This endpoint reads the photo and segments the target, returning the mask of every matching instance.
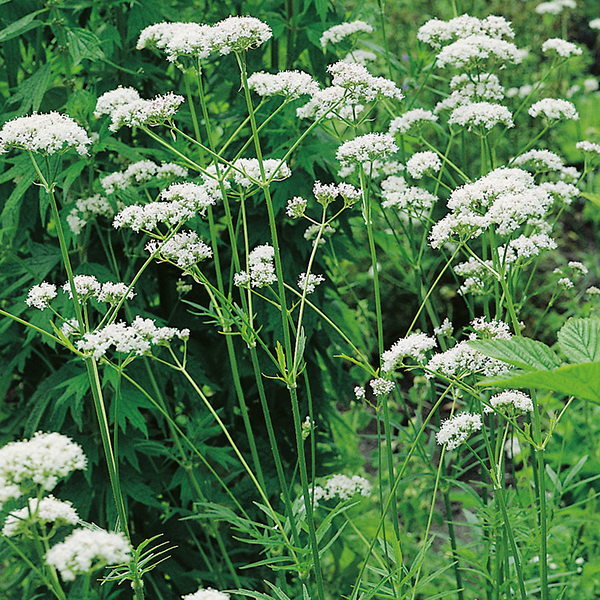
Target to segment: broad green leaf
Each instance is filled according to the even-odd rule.
[[[34,21],[35,17],[43,10],[39,10],[29,14],[16,21],[0,31],[0,42],[4,42],[13,38],[17,37],[30,30],[43,25],[43,21]]]
[[[541,342],[533,340],[529,338],[518,337],[507,340],[480,340],[468,342],[470,346],[481,353],[496,359],[500,360],[527,371],[548,370],[556,368],[561,366],[561,361],[554,351]]]
[[[573,396],[577,398],[590,400],[596,403],[600,403],[600,362],[588,362],[581,364],[568,365],[552,370],[541,370],[530,372],[509,373],[502,377],[484,379],[478,385],[517,389],[528,388],[535,388],[553,391],[568,396]]]
[[[80,28],[75,29],[70,29],[66,30],[67,44],[69,53],[73,62],[73,66],[78,65],[83,59],[100,60],[104,59],[104,53],[102,50],[100,41],[95,34],[90,31]]]
[[[593,362],[600,361],[600,319],[596,318],[576,319],[573,318],[568,320],[558,333],[558,342],[561,350],[568,358],[570,362],[577,363]]]

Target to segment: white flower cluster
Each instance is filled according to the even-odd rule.
[[[390,349],[382,353],[381,358],[382,365],[380,370],[384,373],[389,375],[396,369],[404,357],[411,357],[417,362],[423,364],[426,360],[426,352],[436,347],[437,343],[435,339],[424,333],[413,333],[406,337],[400,339],[392,345]]]
[[[191,56],[200,59],[205,59],[212,53],[217,52],[223,56],[233,52],[239,53],[252,48],[257,48],[272,37],[272,30],[267,24],[254,17],[231,16],[211,26],[192,23],[160,23],[148,27],[141,32],[137,45],[138,50],[154,45],[165,52],[169,61],[173,62],[181,55]]]
[[[470,63],[479,71],[481,61],[490,58],[495,58],[501,61],[516,63],[521,62],[525,55],[525,51],[519,50],[513,43],[502,39],[503,37],[514,38],[514,33],[509,22],[502,17],[490,16],[482,20],[466,15],[462,15],[447,22],[434,19],[427,22],[418,31],[417,36],[419,40],[437,49],[442,48],[438,54],[436,63],[439,68],[448,65],[461,68]],[[442,47],[446,42],[450,45]]]
[[[116,283],[110,282],[103,283],[100,291],[97,296],[98,301],[113,304],[117,304],[124,298],[131,299],[135,296],[135,292],[124,283],[120,282]]]
[[[395,383],[393,381],[387,380],[383,378],[373,378],[369,383],[373,391],[374,395],[378,397],[385,396],[392,392],[395,387]]]
[[[333,76],[332,83],[332,87],[340,87],[345,89],[353,103],[364,102],[369,102],[374,100],[379,96],[400,100],[404,97],[400,89],[390,80],[383,77],[376,77],[371,74],[366,67],[357,63],[349,63],[342,60],[328,66],[327,71]]]
[[[394,135],[397,133],[406,134],[415,124],[419,125],[425,122],[434,122],[438,120],[438,118],[432,111],[421,109],[414,109],[406,112],[402,115],[393,119],[390,124],[389,131],[389,135]]]
[[[125,105],[140,100],[140,96],[137,90],[133,88],[119,86],[118,88],[104,93],[98,98],[94,112],[94,116],[98,118],[105,114],[112,114],[115,109],[122,105]]]
[[[345,38],[355,33],[360,32],[370,33],[373,31],[373,27],[361,20],[356,20],[352,22],[345,22],[330,28],[323,33],[320,39],[320,44],[324,49],[328,43],[337,44]]]
[[[467,66],[475,67],[485,60],[492,58],[508,63],[520,64],[527,51],[520,50],[511,42],[484,35],[472,35],[456,41],[442,49],[437,56],[436,65],[441,68],[449,66],[461,69]]]
[[[486,35],[492,38],[499,38],[503,37],[514,38],[514,33],[510,23],[502,17],[492,15],[482,20],[465,14],[454,18],[447,22],[436,19],[432,19],[419,28],[417,33],[417,37],[420,41],[428,44],[435,48],[441,47],[443,43],[449,42],[453,40],[475,35]]]
[[[416,187],[409,187],[402,176],[390,176],[381,182],[382,207],[387,208],[396,208],[401,211],[405,211],[413,213],[419,213],[429,209],[433,206],[437,199],[434,195],[426,190]]]
[[[309,74],[298,71],[282,71],[275,74],[260,72],[252,74],[248,79],[248,84],[249,88],[254,90],[259,96],[266,96],[281,95],[290,100],[296,99],[305,94],[312,96],[319,91],[319,85]]]
[[[462,378],[475,373],[481,373],[486,376],[492,376],[508,372],[509,368],[504,362],[488,357],[470,347],[467,341],[461,341],[452,348],[444,352],[436,354],[430,359],[426,366],[427,370],[426,377],[431,378],[436,374],[448,377]],[[488,338],[509,339],[510,333],[507,325],[501,322],[494,321],[487,323],[483,317],[475,320],[471,323],[476,332],[468,337],[472,341],[479,336]]]
[[[177,202],[193,210],[201,215],[204,215],[208,206],[216,204],[216,200],[212,193],[212,188],[188,182],[186,183],[178,183],[172,184],[166,189],[161,192],[161,198],[166,202]]]
[[[546,14],[557,15],[561,13],[565,8],[576,8],[576,4],[575,0],[552,0],[540,3],[535,7],[535,11],[539,14]]]
[[[182,183],[184,184],[173,184],[160,194],[165,201],[154,202],[143,205],[134,205],[126,207],[117,214],[113,222],[114,228],[128,227],[137,232],[142,231],[152,231],[156,229],[159,223],[163,223],[169,227],[173,227],[199,214],[204,216],[207,206],[216,204],[212,189],[204,184]]]
[[[456,415],[442,422],[439,432],[436,435],[436,440],[439,445],[446,445],[447,450],[452,450],[456,448],[465,441],[472,433],[481,429],[482,425],[481,415],[464,412]]]
[[[377,60],[377,55],[374,53],[369,51],[357,49],[350,52],[344,57],[343,62],[354,62],[358,63],[365,66],[367,62],[371,62]]]
[[[576,147],[584,152],[592,152],[600,155],[600,144],[595,143],[585,140],[576,143]]]
[[[213,253],[210,247],[199,239],[197,234],[191,230],[187,232],[179,232],[173,235],[169,240],[165,241],[152,240],[147,244],[145,249],[151,254],[157,253],[157,258],[176,264],[185,271],[189,270],[199,262],[212,257]]]
[[[589,22],[588,25],[591,29],[595,29],[600,30],[600,18],[596,18]]]
[[[573,103],[560,99],[545,98],[536,102],[529,108],[528,113],[534,118],[541,115],[551,121],[557,121],[561,119],[567,119],[578,120],[579,116]]]
[[[157,327],[154,320],[137,316],[131,325],[122,322],[110,324],[96,331],[84,333],[82,340],[77,341],[77,347],[80,351],[90,353],[97,361],[107,352],[111,345],[114,345],[116,351],[126,354],[142,355],[149,352],[152,345],[167,345],[175,337],[184,340],[188,340],[190,332],[188,328],[180,330],[169,327]]]
[[[501,246],[497,249],[500,260],[508,264],[513,263],[519,260],[525,261],[538,255],[543,249],[557,249],[557,244],[547,233],[541,233],[528,236],[522,235],[512,240],[505,246]]]
[[[420,179],[426,174],[437,173],[441,168],[442,164],[440,158],[435,152],[429,151],[424,151],[413,154],[406,164],[406,169],[413,178]]]
[[[346,89],[340,86],[331,86],[320,90],[314,94],[309,102],[295,110],[298,118],[311,119],[309,118],[318,119],[325,116],[330,119],[337,118],[344,120],[354,120],[363,112],[365,108],[363,104],[354,101]]]
[[[392,81],[382,77],[375,77],[361,64],[357,62],[340,61],[328,66],[328,70],[333,76],[332,85],[313,94],[311,100],[305,105],[298,108],[296,112],[299,118],[320,118],[326,115],[330,118],[336,117],[349,120],[355,119],[364,109],[363,103],[374,101],[379,97],[395,98],[399,100],[403,99],[403,94]]]
[[[434,328],[434,334],[438,336],[442,336],[449,337],[453,334],[453,325],[451,321],[446,317],[439,327]]]
[[[476,333],[469,335],[470,339],[474,340],[478,338],[483,339],[495,339],[510,340],[512,336],[509,325],[503,321],[492,320],[488,322],[485,316],[482,316],[474,319],[471,323],[471,325]]]
[[[135,294],[133,289],[129,289],[127,285],[123,283],[118,283],[106,282],[102,285],[94,276],[80,275],[75,275],[74,280],[75,288],[79,301],[86,300],[94,296],[99,302],[117,303],[126,295],[127,299],[132,299]],[[37,308],[41,310],[48,307],[51,300],[57,296],[56,285],[43,282],[33,287],[29,290],[28,296],[25,302],[28,306]],[[62,285],[63,292],[68,294],[72,299],[72,291],[69,281]]]
[[[286,210],[286,214],[291,218],[298,218],[303,216],[305,212],[307,205],[308,201],[298,196],[297,196],[287,201]]]
[[[101,290],[101,284],[93,275],[75,275],[73,279],[76,294],[80,303],[85,300],[91,297],[97,297]],[[71,300],[73,297],[73,291],[69,282],[67,281],[62,285],[63,292],[68,294]]]
[[[234,182],[243,187],[249,188],[253,185],[260,185],[262,181],[261,170],[259,160],[254,158],[250,159],[241,158],[234,162],[236,169],[233,173]],[[287,178],[292,174],[286,162],[278,159],[263,159],[262,164],[264,172],[265,181],[269,182],[273,180],[279,181]]]
[[[57,296],[57,290],[55,285],[43,281],[42,283],[34,286],[29,290],[28,295],[25,301],[29,307],[34,307],[40,310],[42,310],[48,307],[51,300]]]
[[[145,231],[150,232],[157,228],[158,223],[163,223],[170,227],[174,227],[182,222],[195,216],[196,212],[193,208],[181,202],[175,201],[173,202],[154,202],[144,205],[136,205],[128,206],[118,213],[113,222],[115,228],[127,227],[131,228],[134,232]]]
[[[539,150],[533,149],[517,157],[512,161],[514,165],[521,166],[531,166],[536,172],[551,171],[562,171],[564,164],[561,158],[556,154],[547,150]]]
[[[202,588],[194,593],[183,596],[181,600],[229,600],[230,596],[227,594],[211,588]]]
[[[337,474],[330,477],[326,482],[324,486],[315,486],[314,491],[315,506],[320,499],[327,500],[338,498],[341,500],[348,500],[357,494],[367,497],[371,494],[372,487],[368,480],[362,477],[356,475],[351,478],[342,474]]]
[[[532,175],[520,169],[512,168],[498,168],[477,181],[453,190],[446,206],[453,211],[432,227],[430,238],[431,245],[437,248],[457,236],[463,239],[477,236],[490,225],[495,224],[499,234],[504,235],[511,233],[524,223],[535,224],[544,217],[551,206],[553,198],[548,191],[536,185]]]
[[[470,131],[475,127],[485,127],[489,132],[495,125],[500,123],[509,128],[513,127],[512,113],[505,106],[484,101],[460,105],[454,109],[448,121],[449,126],[455,124],[465,127]]]
[[[566,58],[576,55],[582,55],[582,49],[572,43],[560,38],[550,38],[543,43],[542,48],[543,53],[551,50],[555,51],[559,55]]]
[[[501,85],[497,76],[489,73],[465,73],[452,77],[450,84],[451,92],[450,96],[436,104],[434,111],[436,114],[443,110],[447,109],[451,110],[461,105],[480,102],[497,101],[504,99],[504,89]]]
[[[533,406],[532,399],[522,392],[515,390],[508,390],[495,395],[490,399],[489,404],[484,407],[484,413],[490,413],[496,411],[504,413],[509,412],[513,414],[520,414],[533,411]]]
[[[250,285],[253,287],[263,287],[275,283],[277,280],[274,263],[274,248],[268,244],[264,244],[253,249],[248,256],[248,272],[242,271],[234,275],[234,284],[238,286],[245,286]]]
[[[56,486],[59,480],[68,476],[72,471],[86,469],[87,460],[80,446],[66,436],[56,432],[47,433],[37,432],[31,439],[11,442],[0,449],[0,506],[11,499],[15,499],[39,486],[43,490],[50,491]]]
[[[164,163],[160,165],[148,160],[144,160],[131,164],[123,171],[113,173],[101,179],[100,183],[106,193],[111,194],[118,190],[124,189],[135,183],[143,183],[149,181],[154,177],[161,178],[182,178],[187,176],[188,172],[185,168],[180,166],[175,163]]]
[[[189,56],[199,59],[205,59],[210,55],[212,49],[211,26],[194,23],[185,23],[179,22],[171,23],[163,22],[146,27],[141,33],[137,43],[138,50],[150,47],[156,47],[164,51],[169,61],[174,62],[180,56]]]
[[[57,569],[65,581],[74,581],[77,575],[89,572],[107,566],[127,562],[130,558],[132,548],[122,532],[109,532],[99,529],[75,529],[64,541],[54,545],[45,555],[45,560],[47,564]]]
[[[373,161],[397,152],[398,148],[393,137],[388,134],[382,133],[368,133],[343,143],[337,148],[336,157],[343,166],[353,163],[362,163],[363,168],[368,172]]]
[[[306,286],[306,293],[309,294],[314,293],[316,286],[325,281],[325,277],[321,274],[316,274],[310,273],[307,281],[306,272],[300,274],[298,280],[297,285],[302,291]]]
[[[66,219],[71,230],[75,235],[79,235],[88,221],[99,215],[106,217],[113,217],[114,211],[108,200],[99,194],[87,198],[77,200],[75,208],[72,209]]]
[[[183,96],[177,95],[172,92],[157,96],[151,100],[139,99],[127,100],[128,95],[114,94],[115,89],[100,97],[96,106],[97,117],[103,114],[109,114],[111,118],[110,130],[114,132],[123,126],[136,127],[145,125],[154,126],[170,122],[184,100]],[[106,94],[110,94],[107,101],[105,98]]]
[[[0,131],[0,154],[7,152],[11,148],[22,149],[46,155],[50,155],[72,149],[76,150],[78,154],[83,155],[87,154],[87,148],[91,144],[91,140],[86,131],[69,116],[55,112],[44,114],[35,113],[29,116],[22,116],[5,123]]]
[[[10,537],[14,536],[26,531],[29,525],[38,523],[42,525],[49,523],[53,523],[55,527],[68,524],[75,525],[79,522],[79,517],[71,503],[58,500],[51,495],[40,499],[36,497],[29,497],[27,506],[17,510],[10,512],[5,521],[2,531],[3,535]]]
[[[319,181],[316,181],[313,186],[313,193],[318,202],[325,207],[337,199],[338,195],[342,197],[346,206],[351,206],[361,198],[361,191],[353,186],[344,182],[337,184],[323,184]]]

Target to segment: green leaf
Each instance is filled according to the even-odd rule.
[[[51,86],[52,74],[52,68],[50,63],[46,63],[39,68],[32,76],[22,82],[11,97],[9,102],[15,102],[22,101],[19,110],[23,113],[28,112],[30,108],[34,111],[38,111],[45,93]]]
[[[514,389],[535,388],[553,391],[568,396],[573,396],[580,399],[586,399],[600,404],[600,362],[587,362],[582,364],[567,365],[553,370],[540,370],[526,373],[520,372],[516,373],[510,373],[498,378],[488,378],[478,383],[478,385]]]
[[[16,21],[0,31],[0,42],[4,42],[11,39],[19,36],[26,32],[43,25],[43,22],[34,20],[37,15],[42,12],[42,10],[38,10],[27,15]]]
[[[529,338],[518,337],[507,340],[480,340],[468,342],[471,347],[485,355],[500,360],[527,371],[548,370],[561,366],[561,361],[554,351],[546,345],[541,342],[533,340]]]
[[[558,333],[558,342],[561,350],[569,359],[572,363],[580,363],[600,361],[600,319],[596,318],[577,319],[573,318],[568,320]]]
[[[100,60],[104,59],[104,53],[102,50],[100,41],[96,35],[90,31],[80,28],[75,29],[70,29],[66,30],[66,34],[68,50],[74,66],[78,65],[83,59]]]
[[[600,194],[598,193],[590,193],[580,192],[580,195],[589,200],[598,206],[600,206]]]

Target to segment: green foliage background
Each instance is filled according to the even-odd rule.
[[[325,66],[335,58],[320,49],[319,35],[334,23],[360,17],[378,26],[379,3],[332,3],[322,0],[208,2],[139,0],[50,1],[0,0],[0,124],[21,115],[55,110],[65,112],[98,137],[92,156],[84,161],[65,157],[57,164],[64,221],[77,198],[99,192],[98,178],[134,160],[170,161],[171,157],[142,131],[121,130],[115,137],[93,114],[97,96],[119,85],[135,87],[145,99],[171,90],[186,96],[194,79],[151,51],[134,49],[141,29],[163,20],[213,23],[231,14],[255,16],[267,22],[274,31],[273,41],[249,55],[250,70],[302,69],[325,81]],[[195,400],[183,378],[143,359],[134,363],[127,374],[160,397],[192,443],[202,450],[202,461],[177,444],[164,418],[136,387],[106,371],[103,382],[113,426],[119,428],[120,473],[134,536],[138,542],[160,533],[174,546],[170,559],[150,574],[148,596],[170,600],[197,589],[198,582],[220,589],[236,587],[233,570],[244,588],[266,591],[263,579],[273,579],[266,567],[239,568],[262,560],[259,547],[238,543],[239,532],[193,503],[198,497],[231,510],[231,501],[217,481],[219,476],[255,519],[260,519],[256,493],[206,409]],[[71,500],[83,518],[113,529],[116,519],[85,367],[8,319],[0,322],[0,445],[42,430],[59,430],[81,444],[91,463],[87,473],[72,476],[56,493]],[[50,331],[46,316],[24,304],[28,288],[42,280],[63,283],[56,232],[45,196],[37,186],[28,157],[10,153],[0,160],[0,306],[9,312]],[[157,263],[147,270],[122,318],[138,314],[166,325],[190,328],[189,365],[242,448],[248,451],[222,339],[214,324],[207,296],[197,289],[183,299],[174,289],[180,271]],[[318,476],[363,463],[356,435],[372,418],[351,403],[354,373],[350,364],[333,357],[344,352],[341,340],[313,315],[305,320],[307,371],[311,380],[310,396],[318,422],[316,468]],[[335,285],[316,292],[313,301],[344,323],[348,337],[376,357],[376,341],[370,322],[375,307],[367,294],[369,258],[364,235],[353,218],[343,216],[326,256],[314,271],[328,271]],[[370,44],[380,52],[377,67],[384,74],[388,66],[383,45],[388,43],[395,80],[414,92],[425,58],[415,39],[416,28],[431,17],[451,18],[451,2],[399,0],[385,4],[386,41],[378,34]],[[78,273],[94,275],[101,281],[126,278],[143,263],[142,248],[133,236],[116,236],[109,220],[100,220],[80,238],[71,235],[71,256]],[[389,344],[404,333],[423,297],[422,283],[398,259],[398,251],[387,237],[380,237],[386,330]],[[295,195],[309,196],[314,180],[332,181],[336,167],[331,158],[338,142],[320,129],[292,156],[293,177],[274,186],[274,203],[282,216],[286,200]],[[202,77],[210,109],[224,139],[240,125],[244,102],[235,61],[230,57],[205,67]],[[242,366],[241,379],[268,488],[274,502],[279,502],[276,476],[245,343],[233,340]],[[569,39],[587,45],[588,51],[571,73],[550,83],[549,90],[559,98],[588,71],[598,76],[598,44],[577,27],[598,15],[595,1],[581,3],[573,22],[552,21],[552,26],[575,32]],[[533,28],[521,1],[472,1],[460,8],[479,15],[504,14],[532,47],[563,31],[549,31],[543,19]],[[290,408],[278,382],[264,380],[290,485],[295,479],[295,442]],[[28,572],[6,554],[0,557],[0,595],[8,600],[51,597],[26,579]],[[406,532],[424,523],[425,510],[420,498],[431,490],[433,471],[419,477],[416,466],[400,502]],[[572,131],[565,127],[550,135],[548,143],[575,157],[574,143],[590,128],[600,131],[598,98],[580,101],[582,119]],[[284,272],[294,281],[298,263],[305,264],[309,250],[300,228],[282,217],[279,234],[284,241]],[[265,154],[276,156],[299,125],[292,107],[276,116],[263,136]],[[344,589],[359,563],[350,536],[327,566],[332,581]],[[473,312],[451,289],[457,282],[448,275],[445,294],[436,292],[433,301],[461,326],[469,322]],[[595,492],[563,486],[560,494],[570,494],[572,517],[597,523]],[[563,236],[596,241],[598,217],[580,204],[576,209],[580,218]],[[550,342],[564,317],[590,309],[572,297],[545,321],[540,335]],[[258,196],[249,210],[251,247],[269,239]],[[271,346],[279,337],[276,310],[257,304]],[[528,332],[537,330],[542,304],[531,303],[522,310]],[[564,433],[565,470],[580,464],[575,442]],[[395,423],[400,445],[409,430],[404,407],[396,407]],[[590,599],[600,584],[600,566],[581,584]],[[577,472],[590,478],[600,461],[596,448]],[[598,535],[582,525],[580,531],[591,555],[598,551]],[[421,408],[424,401],[417,387],[406,384],[407,404]],[[183,153],[201,162],[197,149],[180,138],[172,142]],[[433,82],[420,97],[424,105],[440,100],[440,91]],[[376,520],[372,505],[354,515],[368,529]],[[230,241],[222,224],[220,251],[229,265]],[[127,598],[129,591],[106,585],[105,598]],[[194,129],[188,107],[177,115],[183,127]],[[515,75],[515,84],[538,66],[529,61]],[[155,195],[165,182],[150,181],[147,189]],[[441,263],[432,260],[429,269],[432,280]],[[475,503],[465,490],[462,502],[467,508]],[[265,360],[260,371],[272,375],[272,366]],[[589,425],[598,409],[588,415],[579,417]],[[423,329],[431,328],[431,320],[423,315]],[[302,400],[306,415],[309,398],[305,391]],[[194,490],[193,472],[201,488]],[[515,142],[507,135],[505,149]],[[116,407],[116,389],[123,399]]]

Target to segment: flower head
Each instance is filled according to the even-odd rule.
[[[528,111],[531,117],[543,116],[552,121],[557,121],[561,119],[569,119],[578,120],[579,116],[575,107],[574,104],[568,101],[559,99],[545,98],[535,103],[530,107]]]
[[[319,91],[319,85],[309,74],[298,71],[283,71],[275,74],[260,72],[252,74],[248,79],[248,84],[249,88],[254,90],[259,96],[266,96],[281,95],[290,100],[296,99],[305,94],[312,96]]]
[[[70,117],[56,112],[51,112],[46,114],[34,114],[17,118],[4,124],[0,132],[0,154],[7,152],[9,148],[18,148],[46,155],[65,152],[70,149],[75,149],[79,155],[87,155],[87,147],[91,144],[91,140],[86,131]]]
[[[436,153],[431,151],[426,151],[413,154],[406,164],[406,169],[414,179],[421,179],[425,174],[429,174],[433,172],[438,172],[441,168],[442,164],[440,159]]]
[[[132,549],[130,544],[125,537],[123,533],[109,532],[99,529],[77,529],[67,537],[64,541],[54,545],[45,555],[45,562],[58,570],[65,581],[73,581],[77,575],[90,572],[101,568],[105,566],[125,562],[129,560]]]
[[[231,16],[212,26],[212,50],[219,52],[222,56],[228,54],[232,51],[238,53],[253,48],[257,48],[272,37],[272,30],[267,24],[254,17]]]
[[[582,49],[572,43],[560,38],[552,38],[545,41],[542,46],[542,51],[547,52],[551,50],[555,51],[559,55],[566,58],[575,55],[582,55]]]
[[[347,141],[340,145],[336,153],[336,157],[343,166],[352,163],[363,163],[364,168],[368,169],[370,164],[376,159],[387,156],[396,152],[399,149],[391,135],[382,133],[369,133]]]
[[[324,49],[328,43],[334,44],[338,43],[348,36],[358,32],[372,33],[373,27],[361,20],[356,20],[352,22],[345,22],[330,28],[323,33],[320,39],[320,44]]]
[[[444,421],[441,426],[439,431],[436,435],[436,440],[439,445],[446,445],[447,450],[452,450],[456,448],[468,438],[471,433],[481,429],[482,425],[481,415],[473,414],[467,412],[463,412],[456,415],[451,418]]]
[[[381,369],[383,373],[389,374],[393,372],[404,357],[408,356],[420,363],[426,362],[426,352],[436,347],[437,344],[435,339],[428,336],[424,333],[414,333],[406,337],[400,339],[392,345],[390,349],[382,353],[381,357],[382,365]]]
[[[485,406],[484,411],[486,413],[490,413],[496,410],[503,413],[509,412],[512,414],[520,414],[533,411],[533,406],[532,399],[522,392],[515,390],[507,390],[495,395],[489,400],[489,406]]]
[[[37,432],[31,439],[11,442],[0,449],[0,505],[12,498],[18,498],[21,494],[39,486],[46,491],[51,491],[61,478],[67,477],[72,471],[85,469],[87,460],[80,446],[66,436],[56,432],[47,433]]]
[[[79,522],[79,517],[71,503],[58,500],[51,495],[41,499],[33,498],[28,498],[28,506],[11,512],[6,519],[2,531],[5,536],[10,537],[17,535],[27,529],[28,525],[38,523],[42,525],[49,523],[53,523],[55,527],[69,524],[74,525]]]
[[[45,282],[32,287],[29,291],[27,298],[25,301],[28,306],[37,308],[42,310],[48,307],[51,300],[57,296],[56,285]]]

